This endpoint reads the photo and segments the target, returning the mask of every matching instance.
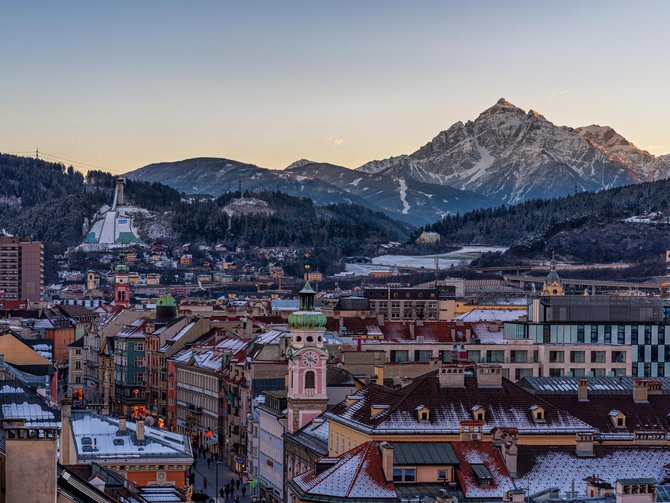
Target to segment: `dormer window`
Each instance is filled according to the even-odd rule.
[[[616,428],[626,428],[626,419],[625,415],[621,412],[617,410],[612,410],[609,414],[611,420],[613,424]]]
[[[423,405],[419,405],[415,410],[417,411],[417,416],[419,421],[429,421],[430,417],[430,412],[429,408]]]
[[[485,421],[485,409],[484,407],[479,405],[474,405],[476,406],[471,407],[471,411],[473,419],[474,420],[481,421]]]
[[[375,418],[383,413],[389,409],[389,405],[381,404],[372,404],[371,409],[371,418]]]
[[[530,409],[531,412],[533,416],[533,420],[536,422],[541,423],[545,422],[545,412],[543,408],[541,406],[537,405],[533,405]]]

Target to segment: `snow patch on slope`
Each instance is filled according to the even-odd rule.
[[[403,205],[403,209],[402,209],[401,213],[407,215],[410,209],[410,205],[406,199],[407,193],[407,185],[405,179],[399,178],[394,180],[399,184],[399,193],[401,201]]]

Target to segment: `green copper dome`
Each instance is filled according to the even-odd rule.
[[[176,307],[177,305],[176,301],[173,296],[169,293],[165,293],[160,296],[160,297],[156,303],[157,308],[158,307]]]
[[[298,311],[289,315],[288,320],[289,328],[301,330],[314,330],[325,329],[327,321],[327,319],[325,315],[319,311]]]
[[[327,321],[326,316],[320,311],[314,310],[314,298],[316,293],[311,287],[308,280],[300,292],[300,310],[289,315],[288,320],[289,328],[301,330],[316,330],[325,329]]]
[[[129,267],[125,264],[118,264],[115,268],[115,272],[117,273],[124,274],[128,274],[129,272]]]

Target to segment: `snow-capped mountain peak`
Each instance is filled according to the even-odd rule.
[[[638,149],[611,130],[603,130],[598,126],[576,129],[554,125],[541,114],[533,110],[526,111],[502,98],[472,121],[455,123],[412,154],[368,163],[358,169],[368,173],[383,173],[397,177],[413,178],[427,183],[447,185],[486,194],[510,203],[535,198],[546,198],[569,194],[577,190],[594,190],[646,180],[670,169],[665,163],[649,168],[642,166],[650,162],[643,157],[650,154]],[[628,160],[625,154],[638,158]]]

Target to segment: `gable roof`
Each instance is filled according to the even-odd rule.
[[[531,495],[552,487],[558,487],[563,494],[571,491],[573,479],[575,483],[575,489],[580,495],[585,493],[586,484],[582,480],[589,475],[597,474],[599,478],[613,485],[616,480],[624,478],[651,477],[658,481],[664,480],[665,474],[664,465],[670,463],[670,448],[647,446],[603,446],[594,444],[594,457],[580,457],[576,456],[574,447],[538,447],[521,445],[518,449],[518,487],[528,488],[528,494]]]
[[[25,425],[33,427],[45,426],[56,427],[60,426],[60,413],[57,409],[50,406],[43,397],[34,392],[16,380],[7,380],[0,382],[0,417],[4,420],[25,420]]]
[[[491,442],[454,442],[452,445],[460,464],[457,474],[461,489],[467,498],[499,498],[507,491],[515,489],[515,485],[510,476],[500,452]],[[490,484],[486,485],[481,483],[481,478],[490,476]]]
[[[350,406],[344,401],[325,414],[331,420],[370,433],[407,433],[452,434],[460,432],[460,421],[473,419],[471,409],[474,405],[482,405],[486,411],[483,431],[488,434],[494,427],[516,427],[520,433],[547,434],[571,434],[594,430],[590,425],[527,391],[503,377],[501,388],[478,388],[476,377],[466,376],[464,388],[441,388],[436,370],[417,378],[410,384],[400,389],[393,389],[375,384],[371,384],[351,395],[356,398]],[[543,422],[535,422],[530,408],[534,405],[540,405],[546,410]],[[420,404],[428,407],[431,412],[428,420],[420,420],[415,410]],[[370,412],[373,404],[383,404],[386,410],[375,415]]]
[[[322,501],[323,497],[342,499],[349,501],[371,501],[386,502],[397,501],[395,489],[392,483],[386,482],[382,468],[382,463],[380,450],[378,442],[366,442],[336,458],[320,458],[317,463],[329,463],[333,465],[318,473],[313,469],[296,477],[288,483],[290,488],[294,490],[302,501]]]
[[[25,342],[10,331],[8,331],[0,334],[0,354],[4,355],[4,360],[13,365],[24,366],[52,366],[51,362],[39,354]]]

